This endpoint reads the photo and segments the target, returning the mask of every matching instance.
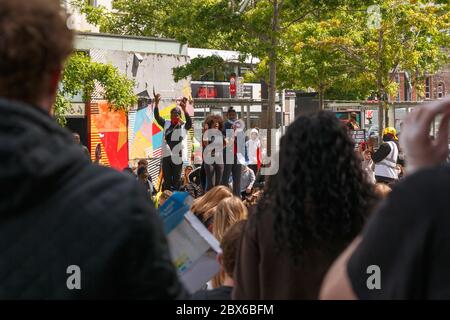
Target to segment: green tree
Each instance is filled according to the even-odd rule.
[[[320,20],[305,21],[291,29],[285,43],[286,49],[292,46],[293,50],[287,50],[286,61],[288,65],[282,74],[286,77],[283,87],[287,87],[303,89],[314,89],[319,95],[319,103],[323,110],[325,94],[333,92],[352,92],[357,96],[369,95],[371,79],[363,72],[366,66],[356,59],[351,59],[338,48],[343,45],[352,45],[360,39],[362,32],[353,28],[353,17],[340,7],[334,13],[322,16]],[[340,97],[347,97],[341,93]]]
[[[275,100],[277,89],[277,66],[283,54],[280,45],[285,34],[292,26],[310,18],[338,5],[342,1],[332,0],[259,0],[246,1],[212,0],[114,0],[113,5],[114,13],[108,12],[103,8],[93,8],[86,5],[86,1],[75,0],[80,10],[88,15],[88,21],[99,25],[101,31],[122,34],[128,34],[171,37],[195,47],[237,50],[244,55],[251,55],[267,62],[267,72],[263,76],[268,82],[269,91],[268,108],[268,127],[275,128]],[[208,68],[209,59],[199,59],[195,62],[198,67],[204,62],[203,68]],[[187,69],[176,69],[177,77]]]
[[[54,111],[55,118],[61,125],[65,125],[66,121],[64,115],[70,105],[70,98],[81,93],[83,93],[83,102],[89,102],[96,87],[96,84],[100,85],[99,93],[102,99],[107,100],[110,104],[112,110],[117,111],[122,110],[127,111],[129,107],[134,106],[137,102],[137,98],[133,90],[134,86],[134,82],[123,75],[111,64],[104,64],[91,61],[90,57],[83,53],[75,53],[66,62],[60,87],[57,96]]]
[[[399,0],[380,0],[375,2],[378,7],[370,7],[368,12],[356,11],[351,15],[355,16],[353,27],[362,32],[360,37],[356,37],[356,41],[336,45],[337,48],[353,61],[359,61],[364,68],[360,70],[376,83],[375,91],[379,100],[379,128],[385,128],[384,114],[388,108],[386,97],[390,95],[395,95],[398,91],[398,85],[394,76],[400,71],[405,71],[411,76],[411,84],[419,91],[423,93],[424,77],[435,72],[449,60],[443,48],[449,46],[449,35],[443,31],[449,28],[449,14],[450,6],[447,1],[411,0],[407,1]]]
[[[259,58],[261,62],[252,74],[246,76],[255,80],[265,79],[269,85],[268,127],[274,127],[275,96],[277,89],[290,88],[313,88],[320,93],[322,106],[325,93],[338,98],[364,97],[374,90],[380,99],[380,127],[383,127],[383,112],[387,107],[382,98],[399,90],[393,75],[398,71],[406,71],[411,75],[412,83],[420,92],[425,74],[435,72],[446,60],[442,47],[448,46],[449,34],[442,31],[449,30],[449,5],[447,0],[314,0],[243,0],[117,0],[113,2],[114,13],[106,12],[104,8],[91,8],[82,0],[76,0],[82,11],[88,14],[90,21],[99,25],[102,32],[171,37],[195,47],[235,50]],[[217,59],[198,58],[186,67],[173,70],[177,79],[196,73],[200,74],[224,62]],[[376,8],[379,8],[380,19],[378,27]]]
[[[291,87],[312,88],[319,92],[322,106],[324,93],[343,99],[364,99],[372,92],[376,93],[380,101],[379,110],[380,129],[384,126],[384,114],[388,107],[385,97],[397,94],[399,88],[394,76],[400,71],[405,71],[410,75],[411,83],[419,94],[424,91],[424,77],[435,72],[449,60],[444,48],[448,48],[449,42],[449,2],[382,0],[384,1],[367,2],[363,5],[341,5],[333,11],[321,15],[320,19],[307,21],[293,27],[291,39],[287,38],[286,47],[294,47],[295,54],[286,49],[287,65],[296,67],[292,73],[284,72]]]

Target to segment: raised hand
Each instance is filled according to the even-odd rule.
[[[183,112],[186,112],[186,102],[189,100],[185,97],[183,97],[182,101],[180,103],[181,109],[182,107]]]
[[[443,100],[438,101],[416,108],[404,121],[400,139],[400,143],[405,153],[405,158],[407,162],[408,174],[423,168],[439,164],[445,161],[449,154],[448,140],[450,115],[450,97]],[[438,115],[442,115],[442,119],[440,124],[438,136],[434,140],[430,136],[430,129],[432,123]]]
[[[155,94],[154,92],[154,101],[156,106],[158,106],[160,101],[161,101],[161,95],[159,94]]]

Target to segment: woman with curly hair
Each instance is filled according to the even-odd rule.
[[[299,117],[288,129],[281,141],[278,176],[272,176],[256,213],[250,216],[242,241],[235,273],[236,286],[233,295],[233,299],[318,299],[321,282],[332,262],[360,232],[370,212],[374,198],[371,187],[366,181],[358,158],[354,150],[354,143],[349,136],[346,129],[331,112],[322,111],[314,115]]]
[[[206,129],[203,135],[203,156],[204,160],[203,164],[206,177],[206,191],[212,190],[212,188],[221,184],[224,169],[223,158],[223,149],[225,146],[225,138],[223,135],[224,121],[222,117],[218,115],[211,115],[206,118],[204,129]]]

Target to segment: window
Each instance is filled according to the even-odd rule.
[[[445,96],[445,86],[443,82],[439,82],[438,86],[437,87],[437,98],[440,99],[444,98]]]
[[[233,64],[226,63],[223,68],[216,68],[215,70],[214,81],[223,82],[228,82],[230,79],[231,75],[235,73],[235,68]]]
[[[425,83],[425,99],[431,99],[431,78],[429,77],[427,77]]]
[[[98,6],[97,0],[88,0],[88,4],[91,6],[96,7]]]
[[[243,77],[245,74],[251,71],[251,68],[247,66],[239,66],[239,70],[238,75]]]
[[[409,78],[405,73],[404,82],[404,101],[410,101],[412,97],[411,87],[410,86]]]
[[[233,65],[226,64],[226,65],[218,67],[205,69],[201,69],[197,74],[193,74],[192,76],[192,80],[195,81],[203,81],[224,82],[228,82],[230,79],[231,74],[235,73],[235,69]]]

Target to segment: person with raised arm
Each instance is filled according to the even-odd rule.
[[[180,107],[173,107],[170,112],[170,120],[167,120],[160,116],[159,109],[159,104],[161,100],[160,94],[154,94],[154,116],[156,121],[163,129],[162,161],[163,181],[163,190],[169,190],[174,191],[179,189],[179,187],[183,163],[182,159],[183,155],[183,140],[186,139],[187,133],[192,127],[192,120],[186,109],[188,99],[185,97],[176,100]],[[184,113],[186,121],[185,123],[182,119],[182,112]],[[192,100],[188,102],[192,104]]]

